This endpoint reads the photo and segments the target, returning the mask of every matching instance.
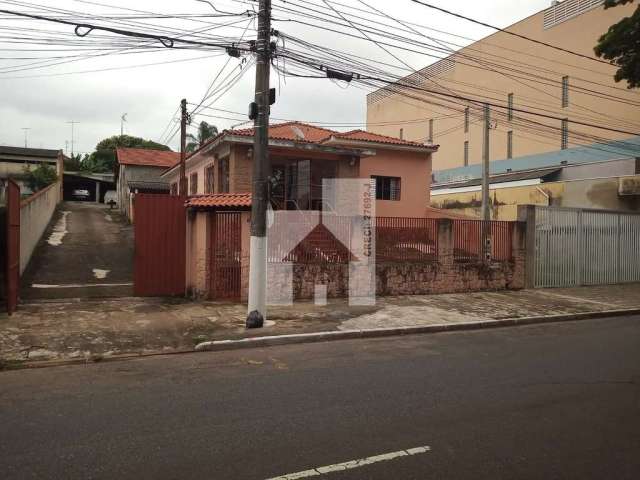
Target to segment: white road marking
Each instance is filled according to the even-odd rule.
[[[110,272],[110,270],[96,269],[94,269],[92,270],[95,278],[100,279],[104,279]]]
[[[74,288],[97,287],[105,287],[128,286],[132,286],[133,283],[105,283],[101,284],[65,284],[61,285],[43,284],[32,284],[32,288],[44,289],[67,288]]]
[[[327,466],[317,467],[312,469],[284,475],[267,479],[270,480],[296,480],[318,476],[338,471],[343,471],[353,469],[380,462],[393,460],[393,459],[427,453],[431,450],[429,446],[421,446],[414,448],[368,457]]]
[[[67,229],[67,216],[72,212],[68,211],[62,211],[62,217],[58,221],[54,227],[52,232],[47,240],[48,243],[53,246],[57,246],[61,245],[64,237],[68,232]]]

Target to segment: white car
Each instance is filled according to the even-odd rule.
[[[90,198],[90,194],[89,190],[83,189],[75,189],[77,190],[73,190],[72,194],[75,200],[87,200]]]
[[[113,200],[114,205],[117,205],[117,194],[115,190],[108,190],[105,194],[104,199],[104,203],[106,204],[110,204]]]

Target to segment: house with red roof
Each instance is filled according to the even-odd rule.
[[[321,210],[329,207],[323,204],[322,180],[328,178],[371,178],[376,183],[376,216],[428,217],[429,196],[431,177],[431,156],[439,147],[357,130],[340,132],[299,122],[288,122],[271,125],[269,132],[269,149],[272,171],[271,201],[274,209],[301,210]],[[198,196],[197,207],[228,208],[227,194],[249,194],[252,189],[253,128],[238,130],[225,130],[208,142],[186,160],[186,172],[189,196]],[[162,174],[175,193],[179,180],[179,164]]]
[[[121,211],[133,222],[134,217],[133,204],[133,199],[136,193],[169,193],[169,183],[160,176],[168,169],[180,162],[180,154],[175,152],[137,148],[116,148],[117,165],[116,174],[116,185],[118,204]]]
[[[274,210],[310,210],[331,211],[333,206],[327,203],[328,193],[323,191],[323,179],[367,178],[375,182],[376,202],[374,215],[390,217],[433,217],[429,196],[431,177],[432,155],[439,147],[357,130],[340,132],[299,122],[272,124],[269,130],[269,155],[272,169],[270,191],[271,204]],[[195,292],[208,292],[210,275],[206,270],[211,233],[210,211],[250,211],[251,205],[254,128],[237,130],[224,130],[187,158],[185,171],[188,184],[187,208],[190,212],[187,230],[187,282],[190,289]],[[175,194],[178,190],[180,167],[175,165],[165,171],[161,177]],[[248,242],[247,225],[243,222],[242,242]],[[244,245],[241,251],[249,251]]]

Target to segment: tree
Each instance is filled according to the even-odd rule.
[[[57,174],[55,168],[45,163],[41,163],[40,165],[32,169],[24,166],[25,183],[34,193],[57,181]]]
[[[203,121],[198,125],[198,130],[197,137],[189,133],[187,136],[188,142],[186,146],[186,151],[190,153],[195,151],[199,148],[206,143],[206,141],[218,134],[218,128],[214,125],[209,125],[207,122]]]
[[[85,170],[96,172],[114,172],[116,163],[116,154],[115,150],[120,147],[127,148],[140,148],[156,150],[170,151],[170,147],[150,140],[146,140],[140,137],[135,137],[127,135],[117,135],[103,140],[97,144],[94,152],[82,162]]]
[[[629,89],[640,87],[640,5],[631,16],[624,18],[617,23],[611,26],[607,32],[601,36],[594,50],[597,56],[609,60],[615,65],[619,67],[614,77],[616,83],[626,79]],[[604,9],[612,8],[632,2],[635,0],[605,0]]]
[[[79,171],[83,170],[83,160],[81,154],[76,154],[69,157],[65,157],[64,164],[64,171]],[[84,159],[86,160],[89,156],[85,153]]]

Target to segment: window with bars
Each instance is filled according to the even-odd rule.
[[[470,108],[468,107],[466,107],[464,113],[464,132],[467,133],[469,132],[470,112]]]
[[[469,141],[465,141],[464,144],[464,166],[468,166],[469,164]]]
[[[212,164],[205,169],[205,193],[210,194],[214,193],[214,165]]]
[[[433,143],[434,139],[434,121],[435,120],[431,119],[429,121],[429,130],[428,141],[429,143]]]
[[[513,131],[508,131],[507,134],[507,158],[509,159],[513,158]]]
[[[193,172],[190,176],[190,194],[195,196],[198,192],[198,184],[197,186],[198,180],[198,174]]]
[[[561,149],[564,149],[563,150],[568,148],[569,140],[569,134],[568,129],[569,121],[568,119],[564,119],[562,120],[561,131]]]
[[[400,200],[401,186],[401,177],[373,176],[370,178],[375,181],[376,200],[389,200],[398,201]]]
[[[399,138],[402,139],[404,138],[404,133],[403,128],[400,128],[399,133]]]
[[[218,160],[218,193],[229,193],[229,161],[228,157]]]
[[[170,194],[174,196],[178,195],[178,184],[179,183],[175,182],[171,184],[170,189]]]
[[[508,121],[512,121],[513,119],[514,96],[514,94],[513,93],[509,93],[508,96],[508,110],[507,114],[508,118]]]
[[[569,77],[565,75],[562,79],[562,107],[566,109],[569,105]]]

